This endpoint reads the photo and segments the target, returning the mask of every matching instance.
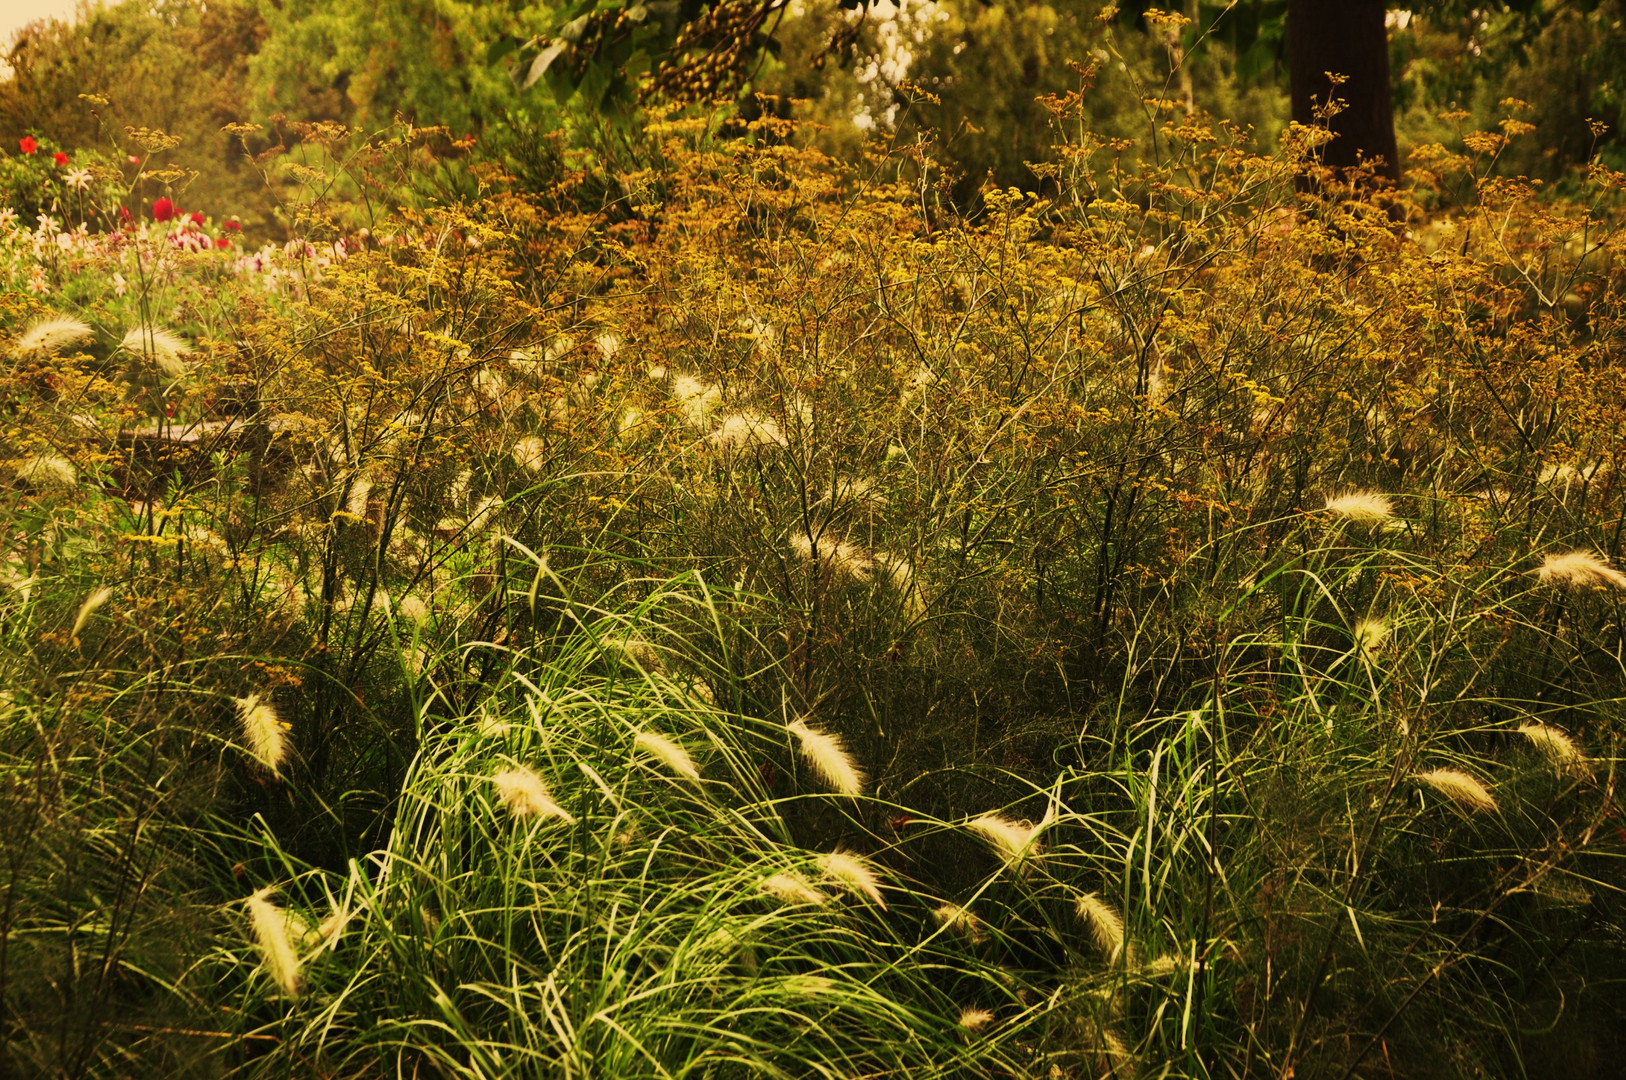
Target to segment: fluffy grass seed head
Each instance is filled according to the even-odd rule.
[[[1417,774],[1415,779],[1431,788],[1463,809],[1471,811],[1494,811],[1497,807],[1494,797],[1480,781],[1461,771],[1449,769],[1439,769]]]
[[[1351,492],[1327,499],[1325,510],[1337,517],[1361,523],[1380,523],[1388,520],[1394,516],[1393,504],[1388,496],[1369,492]]]
[[[1364,618],[1357,621],[1352,634],[1357,653],[1369,663],[1375,663],[1378,651],[1389,635],[1390,629],[1385,620],[1378,618]]]
[[[1530,722],[1519,725],[1517,732],[1522,735],[1553,764],[1563,769],[1584,770],[1587,766],[1587,757],[1565,733],[1555,728],[1539,723]]]
[[[269,886],[256,891],[247,901],[252,932],[266,969],[284,995],[290,997],[297,996],[301,988],[300,963],[291,934],[289,918],[269,899],[272,890]]]
[[[875,560],[860,548],[847,542],[829,537],[821,537],[816,540],[804,532],[794,532],[789,539],[791,550],[801,559],[808,562],[818,562],[837,575],[860,581],[868,581]]]
[[[288,727],[278,716],[270,704],[263,702],[257,693],[246,697],[234,699],[246,744],[255,758],[275,776],[280,774],[279,770],[288,753],[286,734]]]
[[[530,472],[540,472],[546,460],[547,445],[541,438],[534,436],[526,436],[517,440],[512,449],[512,456],[520,466]]]
[[[1007,864],[1015,864],[1028,855],[1037,853],[1036,839],[1039,833],[1049,822],[1049,816],[1038,824],[1014,821],[996,813],[987,813],[969,821],[966,827],[980,835],[995,848]]]
[[[535,772],[523,765],[498,771],[490,779],[497,789],[499,798],[512,815],[521,819],[532,817],[555,818],[569,824],[575,821],[574,817],[553,800],[544,782]]]
[[[842,795],[855,797],[861,794],[865,780],[862,772],[852,760],[839,736],[820,731],[800,719],[788,725],[788,731],[798,739],[800,751],[815,773],[827,784]]]
[[[23,460],[15,466],[15,477],[37,487],[50,487],[71,488],[77,485],[77,469],[71,462],[56,454],[41,454]]]
[[[1090,892],[1079,897],[1075,905],[1078,916],[1086,925],[1095,943],[1110,962],[1116,959],[1123,949],[1125,935],[1122,917],[1098,893]]]
[[[879,879],[867,861],[854,853],[838,850],[822,856],[821,862],[823,869],[828,876],[840,882],[854,892],[864,895],[885,911],[887,906],[879,888]]]
[[[130,329],[123,337],[121,347],[130,352],[149,358],[164,376],[171,379],[178,379],[187,374],[191,367],[186,358],[192,353],[191,347],[182,339],[168,330],[139,326]]]
[[[978,918],[966,908],[952,903],[946,903],[934,909],[933,915],[942,926],[966,934],[974,944],[985,940],[986,935]]]
[[[719,427],[706,438],[719,449],[729,452],[756,447],[785,447],[788,441],[776,421],[749,411],[723,417]]]
[[[52,318],[38,321],[31,326],[17,339],[12,348],[14,355],[21,359],[43,358],[56,355],[69,346],[82,343],[91,339],[94,335],[92,328],[80,320],[69,318]]]
[[[959,1027],[969,1032],[976,1032],[987,1026],[993,1019],[992,1013],[987,1010],[978,1008],[968,1008],[962,1012],[957,1022]]]
[[[651,732],[644,731],[637,734],[634,743],[636,749],[649,754],[662,762],[670,771],[692,780],[700,780],[699,772],[688,752],[680,745],[664,736]]]
[[[705,425],[711,413],[721,402],[721,390],[717,387],[688,375],[679,375],[671,381],[671,395],[686,423],[693,427],[700,427]]]
[[[1576,550],[1566,553],[1546,556],[1542,565],[1536,572],[1539,580],[1544,583],[1580,586],[1611,586],[1626,590],[1626,574],[1609,565],[1607,561],[1594,553],[1582,550]]]
[[[787,871],[774,874],[762,880],[760,884],[761,890],[786,904],[806,904],[819,905],[825,902],[826,896],[813,888],[803,879],[793,872]]]
[[[92,615],[108,601],[113,594],[112,588],[107,586],[101,586],[91,592],[84,600],[78,609],[69,635],[70,639],[76,638],[87,624]]]

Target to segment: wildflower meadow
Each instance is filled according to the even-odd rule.
[[[1398,185],[1322,164],[1326,130],[1286,124],[1277,140],[1152,88],[1138,127],[1102,131],[1082,56],[1079,89],[1040,98],[1046,146],[1026,186],[984,182],[962,203],[922,145],[877,127],[846,153],[812,119],[724,104],[644,109],[637,130],[597,142],[541,133],[526,156],[441,125],[233,120],[233,182],[275,205],[213,202],[175,134],[128,124],[89,144],[31,130],[0,157],[0,473],[0,1075],[49,1077],[880,1078],[1607,1077],[1626,1048],[1626,831],[1616,786],[1626,732],[1626,265],[1618,255],[1625,175],[1596,156],[1546,185],[1502,167],[1530,126],[1517,120],[1411,148]]]

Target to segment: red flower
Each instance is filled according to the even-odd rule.
[[[152,210],[155,220],[162,222],[169,221],[177,215],[177,209],[172,201],[166,197],[161,197],[153,203]]]
[[[231,231],[240,231],[241,227],[240,223],[234,220],[229,220],[223,223],[224,228]]]
[[[132,220],[131,212],[127,206],[120,206],[119,211],[119,217],[122,223],[127,224]]]
[[[53,159],[56,164],[60,166],[66,166],[69,162],[69,155],[65,152],[59,151],[53,154]]]
[[[226,237],[215,238],[214,245],[216,249],[227,249],[230,245],[230,240]]]
[[[205,215],[201,212],[195,212],[190,215],[191,222],[195,224],[202,225],[205,221]]]
[[[19,147],[22,153],[26,155],[32,155],[36,153],[38,146],[37,141],[31,136],[24,136],[19,141]]]

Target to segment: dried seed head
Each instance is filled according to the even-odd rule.
[[[1080,896],[1075,906],[1078,915],[1085,923],[1094,941],[1110,962],[1115,960],[1123,949],[1125,933],[1122,918],[1104,899],[1093,891]]]
[[[68,637],[75,639],[87,624],[92,615],[112,597],[113,591],[110,587],[101,586],[91,592],[80,605]]]
[[[533,473],[540,472],[546,460],[546,443],[541,438],[534,436],[525,436],[516,441],[512,449],[512,457],[523,468]]]
[[[1567,735],[1555,728],[1532,722],[1519,725],[1518,733],[1524,736],[1555,765],[1567,769],[1585,769],[1587,765],[1586,756]]]
[[[1471,811],[1494,811],[1497,804],[1489,791],[1480,781],[1461,771],[1448,769],[1439,769],[1415,775],[1415,779],[1425,784],[1464,809]]]
[[[762,880],[760,888],[782,902],[788,904],[822,904],[827,899],[824,895],[813,888],[797,874],[787,871],[772,875]]]
[[[953,903],[945,903],[934,910],[933,915],[943,926],[966,934],[973,943],[980,943],[987,937],[979,919],[967,909]]]
[[[792,551],[804,561],[821,563],[837,574],[861,581],[867,581],[874,564],[873,558],[857,546],[829,537],[822,537],[815,541],[808,533],[798,532],[790,536],[789,541]]]
[[[1357,653],[1369,663],[1375,663],[1378,651],[1390,633],[1390,629],[1385,620],[1378,618],[1365,618],[1357,621],[1352,632]]]
[[[251,753],[273,775],[280,776],[280,766],[287,756],[286,733],[289,726],[281,721],[270,704],[262,702],[259,695],[253,694],[235,700],[245,740]]]
[[[1599,586],[1608,585],[1626,590],[1626,574],[1610,566],[1606,560],[1590,552],[1581,549],[1566,553],[1546,556],[1542,565],[1537,571],[1538,579],[1545,583],[1581,586]]]
[[[699,772],[687,751],[681,746],[664,736],[650,732],[639,732],[635,739],[635,748],[658,758],[671,771],[692,780],[699,780]]]
[[[121,347],[130,352],[150,359],[165,377],[173,379],[181,378],[191,369],[187,359],[192,351],[191,347],[182,339],[168,330],[138,326],[131,329],[122,338]]]
[[[787,440],[778,424],[773,420],[750,411],[730,415],[722,419],[720,426],[707,437],[712,444],[726,451],[765,446],[785,447]]]
[[[817,775],[836,791],[851,798],[862,793],[864,777],[860,769],[853,763],[839,736],[820,731],[799,719],[788,726],[788,731],[798,739],[801,752]]]
[[[301,989],[300,964],[291,935],[289,920],[283,911],[270,901],[271,887],[265,887],[253,894],[247,902],[252,930],[265,967],[284,995],[291,997],[297,996]]]
[[[20,359],[55,356],[68,346],[83,343],[94,336],[93,329],[82,321],[69,318],[53,318],[35,322],[12,346],[13,354]]]
[[[704,426],[711,412],[721,403],[721,391],[716,386],[686,375],[680,375],[672,380],[671,395],[686,423],[694,427]]]
[[[966,1031],[975,1032],[989,1024],[993,1019],[992,1013],[986,1010],[978,1008],[968,1008],[961,1013],[958,1022],[958,1026]]]
[[[887,906],[881,894],[877,876],[866,860],[857,855],[839,850],[823,856],[821,863],[826,874],[844,884],[851,890],[867,897],[884,910]]]
[[[56,487],[73,488],[77,482],[77,470],[71,462],[61,456],[53,454],[41,454],[23,460],[15,466],[16,477],[37,487]]]
[[[1049,824],[1050,814],[1038,824],[1014,821],[996,813],[987,813],[969,821],[967,827],[983,836],[1000,854],[1007,864],[1016,863],[1031,853],[1037,854],[1036,839],[1041,830]]]
[[[497,790],[500,800],[516,818],[540,817],[558,819],[566,823],[573,823],[575,819],[554,801],[542,779],[529,768],[521,766],[499,771],[490,778]]]
[[[1393,504],[1388,496],[1375,493],[1352,492],[1328,499],[1324,509],[1335,516],[1362,523],[1379,523],[1394,517]]]

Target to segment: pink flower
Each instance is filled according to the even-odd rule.
[[[56,164],[60,166],[68,165],[69,159],[69,155],[65,152],[59,151],[53,154],[53,159]]]
[[[32,155],[36,153],[38,146],[37,141],[31,136],[24,136],[19,141],[19,148],[24,155]]]
[[[177,215],[177,209],[172,201],[166,197],[161,197],[153,203],[152,210],[155,220],[166,223]]]

